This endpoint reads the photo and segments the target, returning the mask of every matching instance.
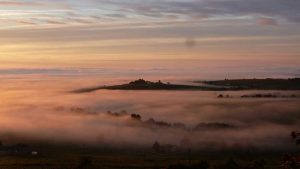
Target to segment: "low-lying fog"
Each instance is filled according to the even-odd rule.
[[[10,142],[47,141],[59,143],[69,143],[99,145],[150,147],[156,141],[165,144],[182,145],[182,140],[188,140],[190,145],[194,148],[204,148],[210,150],[221,148],[252,148],[277,150],[292,149],[294,145],[289,136],[290,132],[300,128],[300,98],[239,98],[241,94],[262,93],[262,91],[225,92],[183,91],[112,91],[104,90],[91,93],[79,94],[68,93],[69,90],[84,86],[111,83],[121,83],[125,80],[89,78],[71,79],[65,78],[35,77],[31,75],[27,78],[8,78],[1,81],[0,88],[0,137],[3,142]],[[197,124],[225,124],[233,127],[202,128],[196,131]],[[299,96],[299,91],[268,91],[263,93],[268,93],[295,94]],[[155,122],[162,122],[172,125],[167,127],[149,123],[149,118],[153,118]],[[216,98],[220,94],[230,94],[234,98]],[[142,119],[136,120],[131,117],[132,113],[139,114]],[[173,124],[185,125],[183,127],[174,127]]]

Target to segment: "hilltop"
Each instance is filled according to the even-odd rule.
[[[288,79],[273,79],[267,78],[269,79],[236,79],[228,80],[230,79],[211,81],[196,81],[194,82],[202,85],[190,85],[178,84],[164,83],[160,80],[156,82],[147,81],[143,79],[139,79],[134,81],[132,81],[126,84],[106,86],[99,86],[95,87],[83,88],[72,91],[72,92],[77,93],[83,93],[106,89],[107,90],[190,90],[213,91],[226,91],[249,90],[300,90],[300,78]]]
[[[143,79],[137,79],[139,80],[132,81],[126,84],[116,85],[108,86],[104,86],[88,88],[84,88],[77,90],[76,90],[72,92],[78,93],[91,92],[93,91],[105,89],[110,90],[212,90],[211,87],[199,86],[188,85],[176,84],[172,84],[168,82],[166,83],[164,83],[161,81],[160,80],[156,82],[147,81]],[[218,89],[221,90],[222,90],[222,88]]]

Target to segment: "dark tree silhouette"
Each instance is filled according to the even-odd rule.
[[[170,165],[170,166],[166,168],[168,169],[209,169],[210,166],[208,162],[206,161],[201,161],[203,162],[198,162],[193,164],[187,165],[183,165],[185,164],[179,163],[174,165]]]
[[[292,155],[287,154],[287,155],[284,156],[283,161],[282,167],[285,169],[299,169],[300,165],[299,167],[299,159],[298,159]],[[296,131],[292,131],[290,135],[297,146],[299,146],[300,144],[300,132]]]
[[[295,131],[294,130],[291,134],[292,139],[295,141],[296,145],[300,145],[300,132]]]
[[[296,160],[293,156],[289,155],[285,155],[283,161],[282,167],[285,169],[299,169],[299,165],[298,167],[297,162]]]
[[[92,161],[91,157],[82,157],[78,166],[77,169],[87,169],[92,165]]]
[[[153,144],[152,149],[155,150],[157,152],[161,151],[160,150],[160,145],[157,141]]]
[[[254,168],[257,169],[264,169],[265,167],[265,160],[263,159],[259,160],[258,160],[254,162]]]
[[[239,169],[239,166],[234,159],[233,160],[232,158],[228,160],[223,167],[223,169]]]
[[[141,120],[141,116],[138,114],[131,114],[131,118],[139,121]]]
[[[224,97],[223,94],[219,94],[218,97],[219,98],[223,98]]]

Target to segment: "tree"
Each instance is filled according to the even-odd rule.
[[[157,141],[153,144],[152,149],[155,150],[157,152],[161,151],[160,150],[160,145]]]
[[[141,120],[141,116],[138,114],[131,114],[131,118],[139,121]]]
[[[77,168],[78,169],[86,169],[92,165],[92,161],[91,157],[82,157],[80,160],[80,162]]]
[[[225,163],[224,168],[225,169],[239,169],[239,167],[235,160],[231,158],[232,159],[230,159]]]
[[[300,145],[300,132],[295,131],[294,130],[291,134],[292,139],[295,141],[296,145]]]
[[[264,169],[265,167],[265,160],[263,159],[259,160],[258,160],[254,162],[254,165],[255,169]]]
[[[298,159],[291,155],[285,155],[283,159],[283,163],[282,165],[284,169],[298,169],[299,167],[300,166],[296,163],[298,163]],[[291,131],[291,136],[293,140],[293,142],[294,140],[297,146],[300,145],[300,132],[294,131],[292,133]]]

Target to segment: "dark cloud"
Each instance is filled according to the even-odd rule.
[[[12,1],[0,1],[0,8],[1,6],[12,7],[23,7],[21,8],[30,7],[55,7],[55,9],[59,8],[68,9],[72,9],[72,5],[68,3],[66,3],[58,2],[58,1],[54,3],[50,1],[26,1],[14,0]]]
[[[146,1],[121,1],[116,0],[112,1],[97,1],[100,2],[104,2],[120,6],[127,11],[134,12],[141,15],[156,17],[163,16],[169,14],[178,14],[190,16],[205,16],[216,17],[223,16],[236,17],[249,15],[253,16],[260,15],[271,17],[277,17],[286,19],[292,21],[299,21],[300,15],[300,1],[292,0],[263,0],[265,1],[257,0],[216,0],[206,0],[184,1],[160,1],[156,0]]]
[[[192,38],[188,38],[185,42],[186,47],[191,48],[196,46],[197,44],[196,40]]]
[[[22,24],[27,25],[34,25],[38,24],[32,21],[29,21],[21,20],[16,22]]]
[[[127,16],[123,14],[113,13],[115,14],[107,14],[104,16],[115,18],[126,18]]]
[[[0,5],[3,6],[38,6],[43,5],[43,4],[36,2],[27,2],[13,1],[0,1]]]
[[[86,18],[72,17],[68,17],[70,18],[65,18],[67,22],[77,23],[82,24],[89,24],[93,23],[93,19],[92,21],[91,18]]]
[[[45,21],[49,24],[66,24],[64,22],[53,20],[47,20]]]

